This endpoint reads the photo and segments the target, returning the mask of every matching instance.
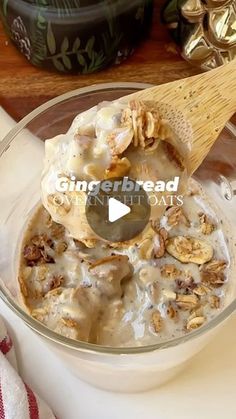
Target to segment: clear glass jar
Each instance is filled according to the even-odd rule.
[[[0,14],[5,28],[9,36],[21,52],[34,65],[65,73],[74,72],[78,74],[91,73],[102,69],[110,64],[119,63],[130,55],[134,49],[147,34],[151,25],[153,4],[153,0],[78,0],[2,0],[0,7]]]
[[[54,99],[35,110],[16,125],[0,144],[0,177],[1,181],[0,196],[1,211],[0,216],[0,296],[13,311],[35,332],[41,335],[44,341],[77,376],[96,386],[116,391],[143,391],[161,384],[175,375],[197,353],[206,345],[209,340],[220,328],[236,308],[236,282],[231,278],[232,290],[226,306],[215,318],[198,329],[184,336],[150,346],[129,348],[111,348],[68,339],[52,331],[27,314],[20,304],[18,297],[17,264],[18,247],[23,227],[27,220],[32,209],[40,199],[40,182],[44,153],[44,140],[67,131],[74,117],[79,113],[104,100],[112,100],[149,86],[137,83],[110,83],[80,89],[63,95]],[[236,191],[236,143],[233,128],[226,128],[195,175],[197,179],[216,203],[230,223],[231,231],[234,237],[236,228],[235,217]]]

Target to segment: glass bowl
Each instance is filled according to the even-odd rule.
[[[17,124],[0,144],[0,176],[1,180],[0,199],[1,204],[0,221],[0,296],[5,302],[32,330],[40,335],[45,342],[78,377],[96,386],[109,390],[126,392],[147,390],[163,383],[175,375],[194,355],[200,351],[234,311],[236,307],[236,283],[232,285],[232,291],[225,307],[216,317],[200,328],[184,336],[150,346],[127,348],[111,348],[68,339],[50,330],[26,313],[19,302],[18,295],[17,268],[18,247],[23,228],[32,209],[40,199],[40,179],[44,154],[44,140],[67,131],[76,115],[104,100],[113,100],[151,85],[136,83],[108,83],[83,88],[67,93],[52,100],[36,109]],[[236,163],[234,157],[236,153],[235,128],[229,124],[223,131],[206,159],[196,173],[195,176],[215,202],[229,222],[232,235],[231,245],[234,241],[236,192]]]

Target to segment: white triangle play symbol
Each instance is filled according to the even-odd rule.
[[[114,222],[131,212],[131,209],[126,205],[114,198],[109,198],[108,211],[108,216],[109,222]]]

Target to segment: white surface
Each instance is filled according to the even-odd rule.
[[[236,413],[235,389],[236,383],[236,317],[232,318],[223,330],[201,354],[194,358],[190,366],[177,378],[163,387],[151,392],[140,394],[117,394],[104,392],[91,387],[81,382],[62,366],[59,361],[40,338],[25,326],[23,322],[0,300],[0,312],[6,321],[15,344],[22,377],[52,408],[59,419],[177,419],[235,419]],[[1,136],[12,123],[3,113],[0,108]]]
[[[114,198],[110,198],[109,201],[108,212],[108,216],[109,222],[114,222],[123,217],[131,212],[131,209],[126,205]]]
[[[6,320],[15,343],[22,377],[51,407],[59,419],[174,419],[235,419],[236,413],[235,389],[236,383],[236,335],[235,331],[236,323],[236,317],[232,319],[224,328],[222,333],[199,355],[194,359],[188,368],[178,378],[154,391],[141,394],[118,394],[101,391],[83,383],[76,378],[60,364],[59,360],[51,353],[43,341],[29,329],[6,307],[4,303],[0,300],[0,312]]]

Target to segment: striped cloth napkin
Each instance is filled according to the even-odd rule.
[[[0,318],[0,419],[57,419],[46,403],[39,398],[37,394],[32,391],[22,380],[18,374],[18,370],[16,357],[13,343],[8,333],[2,318]]]

